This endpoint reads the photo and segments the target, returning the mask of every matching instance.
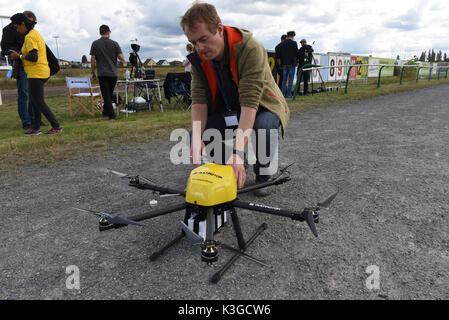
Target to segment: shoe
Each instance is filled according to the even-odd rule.
[[[58,127],[60,128],[53,128],[50,130],[45,133],[47,134],[55,134],[59,133],[63,131],[62,127]]]
[[[38,135],[42,134],[42,132],[38,129],[34,129],[34,130],[31,128],[29,128],[24,134],[25,136]]]
[[[254,190],[253,193],[256,197],[265,197],[269,195],[270,193],[268,189],[267,188],[269,187],[264,187],[266,188],[258,189]],[[268,180],[260,178],[261,177],[256,177],[256,183],[261,183],[269,181],[269,178]]]

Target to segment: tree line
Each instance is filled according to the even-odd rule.
[[[424,62],[449,62],[449,58],[445,52],[444,55],[440,49],[438,53],[437,53],[432,49],[428,50],[430,51],[424,51],[422,52],[420,58],[417,60]]]

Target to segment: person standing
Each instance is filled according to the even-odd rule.
[[[120,59],[120,61],[125,62],[124,56],[120,47],[116,41],[110,39],[111,29],[106,25],[100,25],[99,32],[101,37],[92,43],[90,52],[91,58],[92,78],[94,81],[97,77],[95,70],[96,66],[98,71],[98,79],[104,103],[103,108],[103,117],[107,117],[111,120],[115,119],[116,115],[113,109],[112,103],[113,97],[113,92],[118,78],[117,65],[117,59]]]
[[[314,63],[313,62],[313,52],[314,52],[313,48],[309,45],[307,43],[306,39],[302,39],[300,42],[301,46],[298,53],[298,67],[300,68],[305,65]],[[301,79],[296,80],[300,83],[302,79],[304,83],[304,95],[309,95],[308,90],[308,83],[310,76],[310,71],[303,71],[301,75]]]
[[[294,31],[289,31],[286,38],[285,42],[281,44],[280,49],[280,64],[283,71],[282,92],[285,98],[292,98],[292,90],[296,67],[297,66],[298,50],[297,42],[293,40],[296,35]],[[288,86],[286,85],[288,80]]]
[[[189,59],[186,58],[183,63],[185,68],[185,72],[190,74],[191,70],[191,64],[189,60]],[[193,53],[194,51],[193,45],[189,43],[189,44],[186,45],[187,55],[189,55]]]
[[[278,85],[281,90],[282,90],[283,75],[283,71],[280,64],[280,50],[281,44],[285,42],[287,35],[286,36],[285,34],[281,36],[281,41],[275,48],[275,65],[276,71],[279,77]]]
[[[12,22],[17,31],[24,36],[24,43],[20,55],[16,50],[11,50],[10,58],[22,61],[25,72],[28,76],[29,92],[29,96],[33,111],[33,117],[31,127],[24,135],[40,135],[41,115],[43,113],[53,127],[45,134],[55,134],[63,131],[53,113],[44,100],[44,86],[50,76],[50,70],[47,58],[45,41],[42,37],[34,28],[35,23],[29,19],[22,13],[18,13],[11,17]]]
[[[244,152],[248,142],[247,132],[256,131],[256,162],[253,167],[257,182],[268,181],[273,173],[270,164],[277,151],[277,135],[279,127],[285,135],[290,113],[288,106],[273,78],[269,64],[266,50],[261,43],[257,41],[249,31],[223,25],[214,6],[207,3],[195,2],[181,19],[181,26],[187,38],[194,46],[195,52],[188,56],[192,64],[192,99],[191,118],[192,122],[191,151],[193,163],[198,166],[201,162],[201,154],[205,154],[207,140],[203,142],[203,134],[209,129],[220,132],[222,138],[218,141],[225,150],[225,130],[236,130],[232,153],[222,152],[220,163],[232,166],[238,187],[242,188],[246,180],[246,170],[244,164]],[[266,190],[258,190],[256,196],[267,196]],[[260,160],[261,150],[265,151],[267,161]],[[264,133],[267,139],[260,138]]]
[[[17,87],[17,96],[18,112],[23,129],[28,130],[31,126],[31,121],[32,121],[30,113],[29,96],[29,92],[28,79],[23,67],[22,61],[19,59],[15,59],[12,63],[13,70],[12,77],[16,79]],[[3,56],[10,55],[10,49],[20,53],[24,40],[24,36],[17,32],[12,22],[2,29],[1,50],[1,55]]]

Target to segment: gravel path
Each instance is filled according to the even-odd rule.
[[[161,141],[157,143],[129,145],[99,157],[68,161],[55,166],[23,168],[14,181],[4,176],[7,186],[0,190],[1,207],[0,244],[0,299],[203,299],[207,297],[213,299],[449,299],[449,143],[449,85],[439,86],[361,101],[357,103],[317,109],[292,116],[286,140],[282,140],[280,162],[284,165],[294,161],[292,181],[273,189],[273,194],[257,203],[300,210],[304,205],[323,200],[336,190],[340,191],[331,209],[322,213],[318,227],[319,237],[315,239],[305,223],[243,210],[239,210],[244,234],[249,235],[264,221],[269,227],[248,250],[249,254],[268,261],[269,267],[262,267],[240,258],[218,284],[211,284],[208,279],[232,254],[221,249],[219,263],[211,268],[200,263],[200,248],[189,246],[184,239],[172,248],[157,262],[150,262],[149,257],[154,250],[162,246],[180,232],[177,223],[184,215],[180,212],[146,221],[147,228],[131,227],[99,233],[97,218],[70,209],[76,206],[128,216],[150,211],[151,192],[128,188],[127,182],[109,174],[105,168],[131,173],[139,173],[172,187],[184,185],[191,166],[173,165],[169,162],[169,150],[176,143]],[[68,290],[66,284],[68,266],[77,266],[80,273],[80,289]],[[216,238],[236,247],[232,225],[228,223]],[[172,198],[159,199],[158,208],[183,200]],[[243,200],[252,200],[251,195],[244,195]],[[251,173],[249,182],[255,180]]]

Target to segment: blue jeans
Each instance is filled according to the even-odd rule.
[[[293,82],[295,74],[295,70],[296,68],[295,66],[292,66],[288,67],[283,67],[283,72],[282,91],[283,95],[287,98],[291,98],[292,96],[292,92]],[[288,79],[288,90],[287,87],[287,77]]]
[[[29,101],[29,84],[28,79],[26,73],[22,70],[18,79],[16,79],[17,83],[18,95],[18,110],[19,116],[23,125],[31,125],[32,119],[30,114]]]
[[[256,117],[253,129],[254,129],[256,138],[255,147],[256,162],[253,167],[254,172],[256,176],[263,180],[268,180],[271,176],[277,172],[277,167],[272,174],[267,174],[267,170],[270,166],[273,158],[278,151],[278,139],[277,135],[271,141],[270,136],[270,130],[275,130],[278,132],[281,122],[277,116],[263,107],[259,107]],[[212,114],[208,116],[205,130],[210,129],[216,129],[221,132],[222,142],[222,158],[220,164],[225,164],[228,159],[226,159],[226,154],[231,154],[226,152],[226,148],[230,148],[223,141],[225,137],[225,131],[227,128],[222,114]],[[259,141],[259,132],[265,132],[265,141]],[[189,139],[188,144],[190,144],[192,135],[192,131],[189,131]],[[204,141],[206,146],[214,140],[210,141]],[[214,157],[213,151],[210,157]],[[261,172],[261,168],[265,168],[266,169]],[[238,114],[238,118],[240,118],[240,114]]]

